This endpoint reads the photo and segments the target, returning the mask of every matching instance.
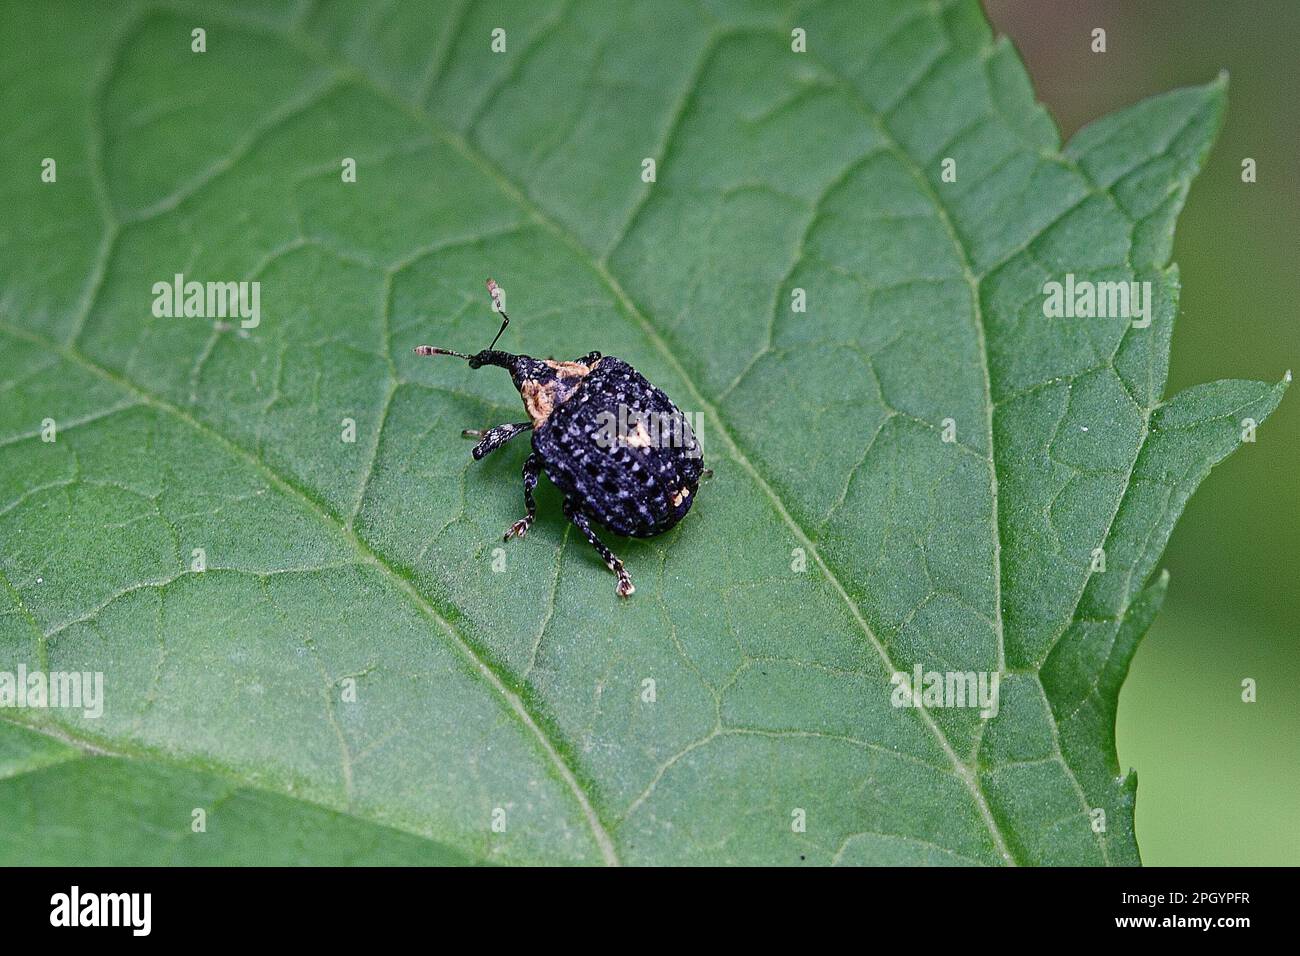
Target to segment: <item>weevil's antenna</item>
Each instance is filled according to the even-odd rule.
[[[457,351],[426,345],[421,345],[414,348],[415,353],[422,356],[439,355],[446,355],[467,360],[471,359],[471,356]]]
[[[493,302],[494,309],[503,316],[503,323],[488,348],[490,352],[494,347],[509,323],[509,316],[505,313],[503,300],[504,292],[494,279],[488,278],[486,285]]]
[[[426,345],[421,345],[414,348],[415,353],[422,356],[445,355],[467,360],[476,368],[483,364],[498,364],[504,367],[512,367],[504,363],[506,358],[515,358],[505,353],[495,353],[496,358],[490,358],[477,364],[473,364],[475,357],[458,351]],[[496,344],[510,322],[504,310],[504,291],[491,277],[487,281],[487,286],[495,310],[503,316],[503,323],[488,348],[479,356],[484,356],[493,351]]]

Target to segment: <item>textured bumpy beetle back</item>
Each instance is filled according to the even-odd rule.
[[[580,529],[618,579],[617,593],[625,598],[635,590],[623,564],[593,532],[592,521],[626,537],[650,537],[674,527],[692,508],[702,477],[706,475],[698,442],[687,419],[667,395],[623,360],[595,352],[571,361],[542,360],[489,348],[473,355],[430,346],[417,346],[417,355],[448,355],[467,360],[471,368],[494,366],[508,370],[530,420],[464,433],[480,439],[472,454],[478,460],[519,434],[531,428],[533,450],[523,468],[526,514],[504,536],[524,536],[535,518],[534,488],[543,471],[564,495],[564,514]],[[503,293],[493,280],[487,280],[494,304],[504,319],[497,339],[509,323],[502,307]]]
[[[698,443],[682,414],[665,394],[624,361],[609,355],[600,359],[569,400],[556,409],[542,428],[535,430],[531,444],[542,457],[547,475],[565,494],[582,503],[590,517],[621,536],[648,537],[670,529],[690,510],[703,468]]]

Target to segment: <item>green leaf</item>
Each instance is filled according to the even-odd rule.
[[[6,147],[0,155],[0,669],[103,672],[104,714],[32,708],[0,710],[0,862],[1136,863],[1133,776],[1120,774],[1112,739],[1117,690],[1166,589],[1157,560],[1195,485],[1277,404],[1285,385],[1222,381],[1162,399],[1179,279],[1169,262],[1173,223],[1223,115],[1224,82],[1162,95],[1096,123],[1063,148],[1008,41],[993,38],[976,3],[681,3],[327,4],[200,6],[5,4],[0,20]],[[520,418],[506,376],[411,354],[418,342],[476,349],[495,329],[481,284],[491,274],[510,292],[510,348],[566,358],[596,349],[628,359],[703,423],[700,436],[715,476],[684,523],[659,539],[613,542],[639,587],[626,603],[543,481],[540,521],[493,572],[500,533],[519,515],[522,441],[474,464],[458,431]],[[153,286],[178,274],[201,281],[260,280],[261,325],[152,316]],[[1044,318],[1043,284],[1065,277],[1152,283],[1154,321]],[[891,706],[891,675],[914,669],[1002,674],[999,712]],[[806,29],[808,52],[792,52],[791,29]],[[57,160],[57,182],[40,181],[44,157]]]

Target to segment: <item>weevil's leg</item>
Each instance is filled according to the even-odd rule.
[[[536,512],[536,505],[533,492],[537,485],[542,465],[541,457],[535,451],[525,460],[522,471],[524,487],[523,492],[526,511],[525,517],[515,522],[503,537],[504,542],[516,536],[521,538],[526,535],[535,518]]]
[[[630,596],[635,590],[632,582],[624,567],[623,563],[597,536],[591,527],[589,520],[572,503],[570,499],[564,501],[564,513],[580,530],[617,578],[616,593],[623,598]]]
[[[506,443],[520,433],[533,427],[531,422],[502,424],[486,430],[477,430],[467,429],[462,432],[463,437],[473,437],[481,439],[472,451],[473,459],[479,460]]]
[[[602,353],[598,351],[593,351],[581,357],[576,360],[578,364],[586,365],[589,367],[595,364],[598,360],[602,358]]]

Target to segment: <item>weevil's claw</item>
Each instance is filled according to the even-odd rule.
[[[608,567],[617,575],[618,581],[616,588],[617,595],[621,598],[626,598],[635,592],[635,588],[621,560],[615,559],[608,563]]]
[[[503,536],[503,541],[508,541],[513,537],[523,538],[527,533],[533,520],[529,518],[524,518],[517,520]]]
[[[467,438],[480,438],[486,433],[482,430],[470,429],[464,429],[462,432],[462,437]]]

